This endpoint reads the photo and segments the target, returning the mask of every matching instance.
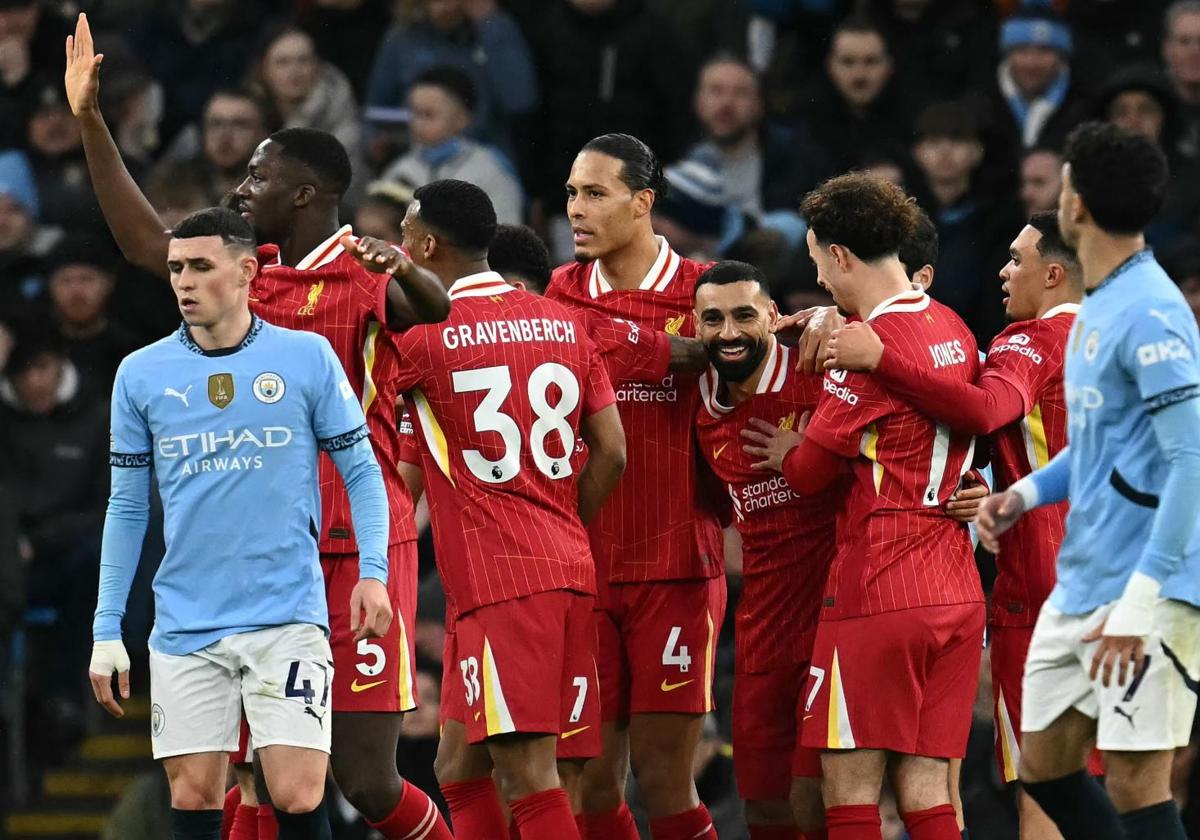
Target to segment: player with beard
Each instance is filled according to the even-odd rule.
[[[584,820],[589,836],[630,840],[638,836],[623,795],[628,771],[632,766],[655,840],[697,840],[716,837],[706,808],[699,800],[692,776],[693,758],[702,733],[703,715],[712,709],[712,662],[725,605],[722,532],[716,515],[717,491],[706,486],[707,467],[696,457],[693,416],[700,400],[696,377],[673,373],[652,386],[630,385],[617,389],[618,404],[628,439],[626,476],[589,529],[598,578],[597,626],[604,744],[602,757],[586,766],[583,789]],[[650,209],[667,188],[660,164],[646,144],[627,134],[608,134],[590,140],[575,159],[566,184],[567,212],[574,234],[576,262],[557,268],[546,295],[578,309],[633,323],[641,329],[693,336],[692,292],[704,266],[681,257],[651,228]]]
[[[738,793],[745,801],[750,840],[784,840],[824,838],[819,751],[800,746],[798,736],[804,706],[800,699],[808,669],[825,580],[835,552],[835,517],[844,497],[842,483],[815,497],[802,497],[791,491],[782,475],[769,476],[753,467],[760,460],[744,451],[740,432],[756,417],[788,430],[816,406],[822,390],[820,377],[795,371],[794,353],[769,331],[778,314],[761,271],[749,264],[729,260],[712,266],[696,280],[694,316],[711,365],[700,381],[702,404],[696,415],[698,447],[732,499],[735,525],[742,539],[743,589],[735,616],[735,672],[733,706],[733,744]]]
[[[799,435],[760,421],[744,432],[763,467],[782,471],[792,489],[803,494],[819,493],[849,467],[854,480],[839,518],[837,555],[831,568],[805,692],[806,718],[801,743],[821,750],[828,840],[880,840],[879,800],[884,773],[890,773],[903,818],[912,840],[949,840],[961,836],[950,799],[949,759],[964,756],[976,688],[985,616],[981,587],[966,526],[949,521],[939,512],[971,465],[974,441],[930,420],[862,374],[831,369],[822,381],[824,392],[813,418]],[[972,382],[978,374],[977,350],[970,332],[956,315],[915,287],[896,253],[917,228],[915,205],[898,187],[880,179],[854,173],[829,180],[804,199],[802,213],[809,222],[808,246],[822,284],[840,309],[869,322],[905,356]],[[879,703],[879,685],[889,687],[887,702]]]
[[[395,373],[398,363],[394,333],[416,323],[443,321],[450,309],[447,293],[436,277],[413,266],[396,248],[377,240],[353,238],[349,226],[339,226],[338,207],[351,179],[347,152],[331,134],[308,129],[286,129],[271,136],[253,153],[246,178],[233,197],[237,210],[254,225],[260,244],[249,304],[256,315],[278,326],[317,332],[329,340],[363,406],[388,493],[390,522],[388,586],[396,617],[384,639],[356,641],[349,632],[349,592],[357,578],[357,548],[345,490],[328,456],[319,463],[322,504],[320,546],[332,632],[330,642],[334,657],[332,771],[344,795],[389,840],[430,829],[427,839],[451,836],[429,797],[399,777],[395,759],[402,713],[415,707],[414,638],[417,560],[412,505],[396,466]],[[67,41],[66,92],[80,127],[93,185],[107,221],[127,260],[163,276],[170,234],[126,170],[98,107],[99,73],[103,56],[95,54],[86,16],[80,15],[74,36]],[[387,270],[382,275],[366,271],[357,261],[360,256]]]
[[[1001,491],[1050,461],[1067,443],[1066,403],[1062,383],[1065,345],[1083,294],[1081,270],[1073,250],[1062,241],[1054,211],[1035,214],[1009,247],[1011,259],[1000,272],[1007,316],[1013,322],[992,342],[978,382],[971,384],[931,372],[887,350],[868,323],[853,323],[833,335],[829,345],[831,367],[872,373],[888,391],[908,401],[925,414],[963,433],[989,435],[996,488]],[[1033,510],[1000,539],[989,629],[995,709],[997,759],[1005,782],[1017,782],[1022,675],[1035,621],[1055,582],[1054,563],[1065,530],[1066,502]],[[1059,837],[1057,830],[1027,794],[1020,795],[1021,836],[1027,840]]]

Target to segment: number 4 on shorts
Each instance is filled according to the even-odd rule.
[[[678,626],[673,626],[670,631],[669,636],[663,651],[662,662],[663,666],[678,666],[681,672],[687,672],[692,661],[689,655],[687,646],[678,644],[682,628]]]

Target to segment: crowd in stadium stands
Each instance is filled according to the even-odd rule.
[[[825,177],[858,168],[902,184],[935,220],[940,244],[932,295],[959,312],[984,347],[1004,324],[997,274],[1024,219],[1057,203],[1061,145],[1071,127],[1090,117],[1114,122],[1160,144],[1173,169],[1169,197],[1146,237],[1200,319],[1200,0],[540,0],[0,0],[0,547],[0,659],[8,669],[17,633],[27,647],[28,726],[40,728],[35,766],[58,761],[86,729],[82,709],[107,481],[108,393],[123,355],[169,332],[180,319],[168,285],[131,267],[116,250],[92,191],[78,128],[65,97],[63,43],[81,9],[89,14],[104,63],[101,106],[130,170],[167,224],[219,200],[242,181],[250,154],[270,132],[286,126],[315,127],[335,134],[349,150],[355,175],[342,215],[360,233],[395,240],[413,189],[439,177],[469,180],[489,192],[501,222],[527,222],[542,236],[559,263],[573,258],[562,185],[577,150],[594,135],[621,130],[645,140],[666,163],[670,194],[654,205],[655,227],[686,257],[743,259],[764,269],[783,312],[826,301],[807,256],[798,200]],[[972,838],[1014,837],[1014,816],[991,759],[991,712],[985,665],[972,744],[962,777]],[[732,644],[726,637],[719,651],[718,705],[696,772],[722,838],[739,838],[739,814],[725,750]],[[426,698],[438,697],[443,607],[426,532],[418,641]],[[429,781],[437,714],[407,728],[400,756],[407,778]],[[140,577],[125,639],[144,640],[151,619],[146,571]],[[1183,803],[1200,795],[1188,755],[1180,759],[1177,795]],[[727,559],[731,598],[738,590],[738,560]]]

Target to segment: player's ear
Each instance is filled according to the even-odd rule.
[[[513,287],[522,291],[528,291],[526,284],[521,279],[513,277],[514,278],[505,278],[508,283]]]
[[[772,326],[779,320],[779,314],[778,307],[775,301],[771,300],[769,305],[768,314],[768,324]]]
[[[316,190],[314,186],[310,184],[301,184],[296,190],[293,202],[295,207],[304,207],[311,203],[316,194]]]
[[[434,235],[427,233],[423,238],[421,244],[421,248],[424,260],[429,261],[433,259],[439,248],[440,244]]]
[[[654,191],[650,189],[644,189],[633,192],[633,206],[635,217],[640,218],[650,213],[656,198]]]
[[[252,256],[247,256],[241,261],[240,272],[240,285],[248,285],[256,274],[258,269],[258,262],[256,257]]]
[[[1062,265],[1055,263],[1047,263],[1047,274],[1044,283],[1044,288],[1051,289],[1056,288],[1062,284],[1066,278],[1066,272]]]
[[[832,244],[828,246],[829,251],[835,263],[842,272],[847,272],[850,268],[850,260],[851,252],[842,246],[837,244]]]

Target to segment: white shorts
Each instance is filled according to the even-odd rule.
[[[158,759],[190,753],[231,752],[238,748],[240,719],[243,707],[255,749],[273,745],[288,745],[329,752],[331,722],[329,714],[333,667],[329,644],[321,628],[308,624],[292,624],[228,636],[201,650],[181,657],[150,650],[153,756]]]
[[[1086,615],[1065,615],[1047,603],[1042,607],[1030,644],[1023,680],[1022,731],[1043,731],[1071,707],[1097,721],[1097,747],[1102,750],[1142,752],[1173,749],[1187,745],[1197,704],[1197,676],[1200,671],[1200,609],[1179,601],[1160,600],[1155,611],[1155,629],[1145,642],[1147,665],[1140,678],[1119,687],[1114,676],[1109,688],[1089,678],[1091,662],[1100,641],[1085,644],[1081,640],[1104,620],[1114,605],[1110,603]]]

